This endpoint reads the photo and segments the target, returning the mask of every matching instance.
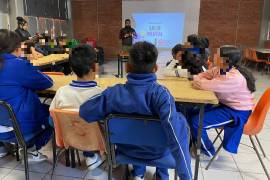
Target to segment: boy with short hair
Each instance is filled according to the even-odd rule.
[[[72,70],[77,76],[77,80],[73,80],[70,84],[62,87],[58,89],[54,98],[50,106],[50,110],[58,108],[59,109],[70,109],[78,111],[81,104],[91,97],[101,93],[102,89],[98,87],[96,82],[94,81],[96,72],[95,64],[96,60],[96,54],[95,49],[87,45],[79,45],[72,50],[69,60],[70,66]],[[84,152],[84,156],[86,157],[86,163],[89,170],[95,169],[97,167],[104,161],[99,154],[90,152]]]
[[[182,66],[182,54],[184,53],[185,49],[182,44],[176,44],[172,49],[171,51],[173,59],[167,62],[166,64],[166,68],[164,70],[164,75],[167,76],[178,77],[179,75],[179,71],[178,73],[177,66],[183,67]]]
[[[168,90],[164,87],[158,84],[155,72],[157,71],[157,64],[156,64],[158,53],[156,48],[153,44],[146,42],[138,42],[130,49],[130,57],[127,64],[127,69],[128,75],[126,84],[119,84],[107,89],[100,94],[93,97],[83,104],[80,108],[80,116],[88,122],[93,122],[99,119],[103,119],[111,113],[137,114],[146,115],[158,115],[161,121],[161,123],[168,140],[168,146],[177,164],[177,171],[182,180],[190,180],[192,179],[190,155],[189,154],[188,135],[186,119],[176,111],[174,99]],[[155,159],[163,157],[168,151],[168,149],[156,149],[147,147],[121,146],[117,146],[117,150],[133,158]],[[133,166],[133,173],[134,179],[143,179],[146,170],[146,166]],[[157,168],[156,174],[157,179],[167,180],[169,179],[168,170],[165,168]]]

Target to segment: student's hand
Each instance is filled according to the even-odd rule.
[[[199,89],[197,90],[201,89],[201,82],[199,81],[192,81],[192,87],[195,89]]]

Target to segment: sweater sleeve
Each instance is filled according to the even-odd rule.
[[[219,93],[227,93],[234,92],[238,91],[238,89],[241,83],[242,79],[241,77],[236,74],[228,73],[224,76],[219,76],[209,80],[205,78],[206,79],[194,79],[194,81],[197,81],[200,86],[199,88],[205,90],[211,91]]]
[[[186,120],[183,115],[177,112],[176,109],[174,100],[167,89],[164,88],[158,95],[156,104],[155,109],[159,116],[161,121],[161,124],[164,130],[166,136],[168,140],[168,145],[175,160],[177,165],[177,170],[178,174],[182,180],[192,180],[191,161],[189,151],[189,146],[188,139],[189,141],[188,132],[188,126]]]
[[[25,87],[34,90],[38,91],[39,90],[44,90],[50,88],[52,85],[53,87],[53,80],[48,76],[44,74],[35,67],[29,63],[27,62],[28,63],[23,63],[22,67],[21,65],[21,70],[17,72],[17,75],[18,83],[22,84]]]
[[[214,78],[214,77],[217,73],[217,69],[215,68],[211,69],[210,69],[195,76],[194,75],[194,80],[205,79],[206,79],[210,80]]]
[[[99,120],[101,120],[105,118],[107,114],[106,107],[106,96],[104,91],[103,93],[99,94],[96,95],[92,97],[80,106],[79,113],[80,117],[81,117],[88,122],[93,122]]]

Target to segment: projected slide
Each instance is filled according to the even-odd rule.
[[[133,13],[132,15],[135,23],[134,27],[137,33],[137,37],[135,40],[135,42],[144,40],[150,42],[154,44],[159,48],[172,48],[175,44],[180,43],[182,43],[183,39],[183,35],[185,20],[185,14],[183,13]]]

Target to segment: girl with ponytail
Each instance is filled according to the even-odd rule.
[[[201,89],[215,92],[215,93],[219,100],[220,104],[215,107],[206,108],[205,111],[202,134],[202,146],[203,158],[209,160],[215,153],[214,147],[207,134],[206,130],[213,128],[217,128],[224,127],[224,138],[223,145],[224,149],[232,153],[237,153],[238,148],[243,131],[244,126],[248,119],[254,106],[252,93],[256,90],[255,85],[255,79],[251,73],[245,68],[240,66],[241,56],[241,50],[233,46],[227,46],[219,47],[217,54],[215,54],[215,67],[194,77],[192,84],[195,89]],[[193,139],[197,139],[197,132],[199,124],[199,115],[195,113],[191,118],[190,122]]]

